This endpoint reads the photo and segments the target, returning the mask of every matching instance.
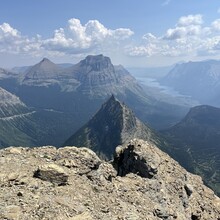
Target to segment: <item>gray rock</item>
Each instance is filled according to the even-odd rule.
[[[194,220],[198,219],[203,220],[220,220],[220,200],[213,192],[203,184],[200,177],[189,173],[185,170],[175,161],[151,143],[136,139],[131,141],[129,145],[119,146],[117,149],[115,163],[124,175],[118,176],[111,163],[100,160],[95,153],[88,149],[84,148],[67,147],[59,149],[51,147],[30,148],[22,150],[22,153],[11,153],[7,150],[0,150],[0,158],[4,158],[4,162],[1,163],[0,186],[0,219],[39,220],[43,219],[88,220],[106,220],[110,219],[115,220],[159,220],[163,219],[170,220]],[[33,172],[35,176],[39,178],[33,178]]]
[[[59,166],[55,164],[47,164],[40,166],[34,173],[34,177],[41,179],[45,181],[48,181],[55,184],[60,185],[66,185],[68,180],[68,174],[66,174],[62,167]]]
[[[148,178],[152,178],[153,176],[157,174],[158,170],[157,169],[160,163],[160,157],[156,154],[153,156],[154,153],[148,150],[146,152],[147,145],[146,143],[144,147],[140,145],[134,144],[131,142],[128,146],[122,147],[117,147],[114,163],[115,166],[118,172],[119,177],[120,176],[124,176],[129,173],[134,173],[142,177]],[[149,147],[150,149],[150,144]]]

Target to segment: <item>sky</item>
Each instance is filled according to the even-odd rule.
[[[0,67],[5,68],[10,68],[16,66],[32,65],[38,62],[45,57],[56,63],[75,63],[89,55],[102,54],[111,58],[113,64],[121,64],[126,67],[147,67],[168,66],[179,62],[183,62],[213,59],[220,59],[220,0],[125,0],[30,0],[1,0],[0,15]]]

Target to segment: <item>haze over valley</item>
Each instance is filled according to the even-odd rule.
[[[218,0],[209,1],[169,0],[147,1],[105,1],[96,0],[89,2],[84,0],[61,1],[22,1],[2,0],[0,10],[0,185],[0,220],[40,220],[44,219],[75,220],[220,220],[220,53],[220,4]]]

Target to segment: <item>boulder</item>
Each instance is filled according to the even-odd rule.
[[[34,173],[33,177],[35,177],[45,181],[48,181],[54,184],[61,185],[66,185],[68,180],[68,174],[66,173],[65,172],[63,168],[55,164],[51,164],[53,163],[49,164],[45,164],[40,166]]]

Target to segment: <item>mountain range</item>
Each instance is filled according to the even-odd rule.
[[[27,146],[54,145],[60,147],[65,141],[65,145],[85,146],[91,148],[104,158],[110,159],[113,155],[115,147],[133,138],[141,138],[153,143],[174,157],[187,169],[202,176],[207,184],[219,193],[220,174],[218,174],[220,153],[218,149],[219,143],[219,109],[209,106],[199,106],[191,109],[183,120],[188,109],[155,98],[146,92],[129,72],[121,66],[114,66],[109,58],[102,55],[94,56],[90,55],[75,65],[58,65],[45,58],[34,66],[27,67],[21,72],[14,73],[0,68],[0,125],[1,129],[0,138],[0,148],[12,145],[17,146]],[[181,71],[174,71],[178,65],[166,77],[180,80]],[[218,83],[218,75],[213,66],[211,73]],[[193,66],[198,69],[199,64],[189,64],[186,73]],[[155,128],[167,128],[160,133],[155,132]],[[206,68],[199,67],[204,74]],[[205,61],[214,65],[215,61]],[[183,64],[178,64],[181,66],[180,70],[184,69]],[[207,78],[202,78],[205,84]],[[197,78],[201,77],[197,73]],[[183,71],[182,75],[187,74]]]
[[[29,108],[34,109],[37,115],[37,126],[44,127],[48,131],[50,135],[46,134],[36,138],[37,145],[45,145],[52,144],[59,147],[63,142],[88,121],[97,111],[106,99],[113,94],[120,100],[128,105],[142,121],[149,124],[155,128],[163,128],[175,123],[187,112],[187,108],[160,101],[147,94],[134,77],[125,69],[121,66],[114,66],[111,62],[110,58],[100,55],[94,56],[90,55],[75,65],[63,67],[52,62],[49,59],[45,58],[34,66],[26,67],[24,71],[20,73],[15,73],[8,71],[2,71],[2,77],[0,77],[0,87],[15,95]]]
[[[160,81],[161,84],[171,87],[178,91],[182,94],[190,96],[198,101],[202,104],[206,104],[215,106],[220,108],[220,96],[219,98],[220,90],[220,61],[216,60],[205,60],[207,61],[190,62],[178,64],[164,77]]]

